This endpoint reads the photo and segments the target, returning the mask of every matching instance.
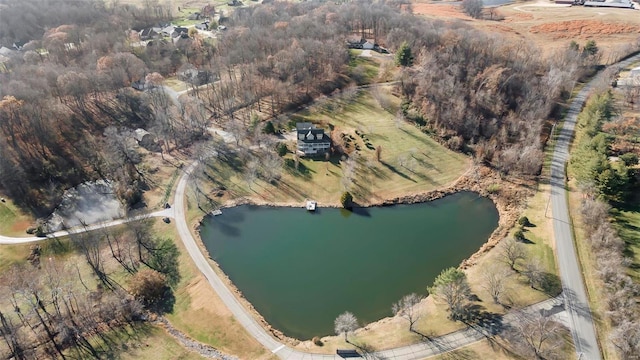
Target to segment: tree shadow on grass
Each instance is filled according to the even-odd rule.
[[[291,159],[285,159],[285,168],[288,173],[294,176],[302,178],[306,180],[311,180],[311,175],[313,171],[306,166],[300,160],[296,169],[295,160]]]
[[[504,328],[503,315],[486,311],[484,307],[478,304],[471,303],[467,305],[462,313],[457,320],[458,320],[470,327],[475,328],[486,334],[495,335],[499,334]]]
[[[105,359],[120,359],[123,352],[128,352],[131,348],[129,343],[134,341],[133,348],[134,348],[146,338],[153,334],[153,325],[145,322],[141,322],[137,323],[133,323],[121,329],[117,329],[101,335],[101,339],[104,344],[96,351]]]
[[[384,161],[381,161],[381,163],[391,171],[396,174],[404,178],[413,182],[417,182],[414,179],[402,172],[392,165]]]

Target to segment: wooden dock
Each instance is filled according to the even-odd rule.
[[[306,203],[306,209],[309,211],[315,211],[317,206],[317,202],[312,200],[308,200]]]

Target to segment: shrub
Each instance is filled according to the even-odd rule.
[[[462,7],[464,12],[470,16],[477,19],[481,17],[482,16],[483,2],[480,0],[463,0],[462,3]]]
[[[353,197],[348,191],[343,193],[340,200],[343,207],[343,208],[347,209],[352,207]]]
[[[277,154],[281,157],[287,154],[288,150],[286,144],[281,142],[276,145],[276,150]]]
[[[639,161],[638,157],[639,156],[634,153],[626,153],[620,156],[620,160],[626,165],[624,166],[632,166],[637,165]]]
[[[312,342],[317,346],[323,346],[324,344],[321,339],[317,336],[315,336],[314,338],[313,336]]]
[[[522,226],[530,226],[531,224],[529,220],[526,216],[523,216],[518,219],[518,224]]]
[[[487,192],[491,194],[495,194],[499,192],[500,190],[500,185],[498,184],[492,184],[487,187]]]
[[[522,228],[520,228],[516,230],[513,236],[517,241],[522,241],[526,239],[524,232]]]
[[[142,269],[132,276],[129,281],[129,291],[134,297],[146,306],[152,306],[161,301],[166,295],[169,290],[166,280],[166,276],[157,271],[150,269]]]
[[[275,134],[275,128],[272,122],[271,121],[267,121],[263,129],[264,133],[269,134]]]

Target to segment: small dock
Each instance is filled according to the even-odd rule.
[[[314,211],[316,210],[317,202],[312,200],[307,200],[306,205],[306,209],[309,211]]]
[[[222,214],[222,211],[218,209],[214,210],[210,213],[214,216],[217,216]]]

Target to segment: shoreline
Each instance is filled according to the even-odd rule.
[[[467,191],[476,193],[491,200],[494,204],[498,212],[498,225],[483,245],[474,253],[460,263],[458,267],[465,270],[470,268],[477,263],[478,258],[493,248],[505,237],[516,222],[528,198],[535,193],[531,186],[535,181],[528,183],[520,179],[502,177],[496,172],[485,166],[471,166],[468,170],[451,184],[446,187],[425,192],[417,192],[378,201],[357,204],[362,207],[387,206],[422,203],[439,199],[457,193]],[[201,252],[206,256],[211,266],[218,274],[226,285],[234,294],[238,300],[267,331],[278,340],[291,346],[295,346],[310,341],[289,337],[268,323],[264,318],[245,297],[225,273],[216,261],[212,259],[200,236],[200,228],[205,215],[194,220],[193,229],[197,235],[196,240]],[[277,202],[256,201],[250,198],[240,198],[227,201],[220,209],[230,208],[242,205],[248,205],[278,207],[303,207],[299,201]],[[321,203],[323,207],[340,208],[338,203]],[[488,187],[497,185],[499,189],[493,192],[486,191]],[[389,318],[383,318],[362,327],[373,325]]]

